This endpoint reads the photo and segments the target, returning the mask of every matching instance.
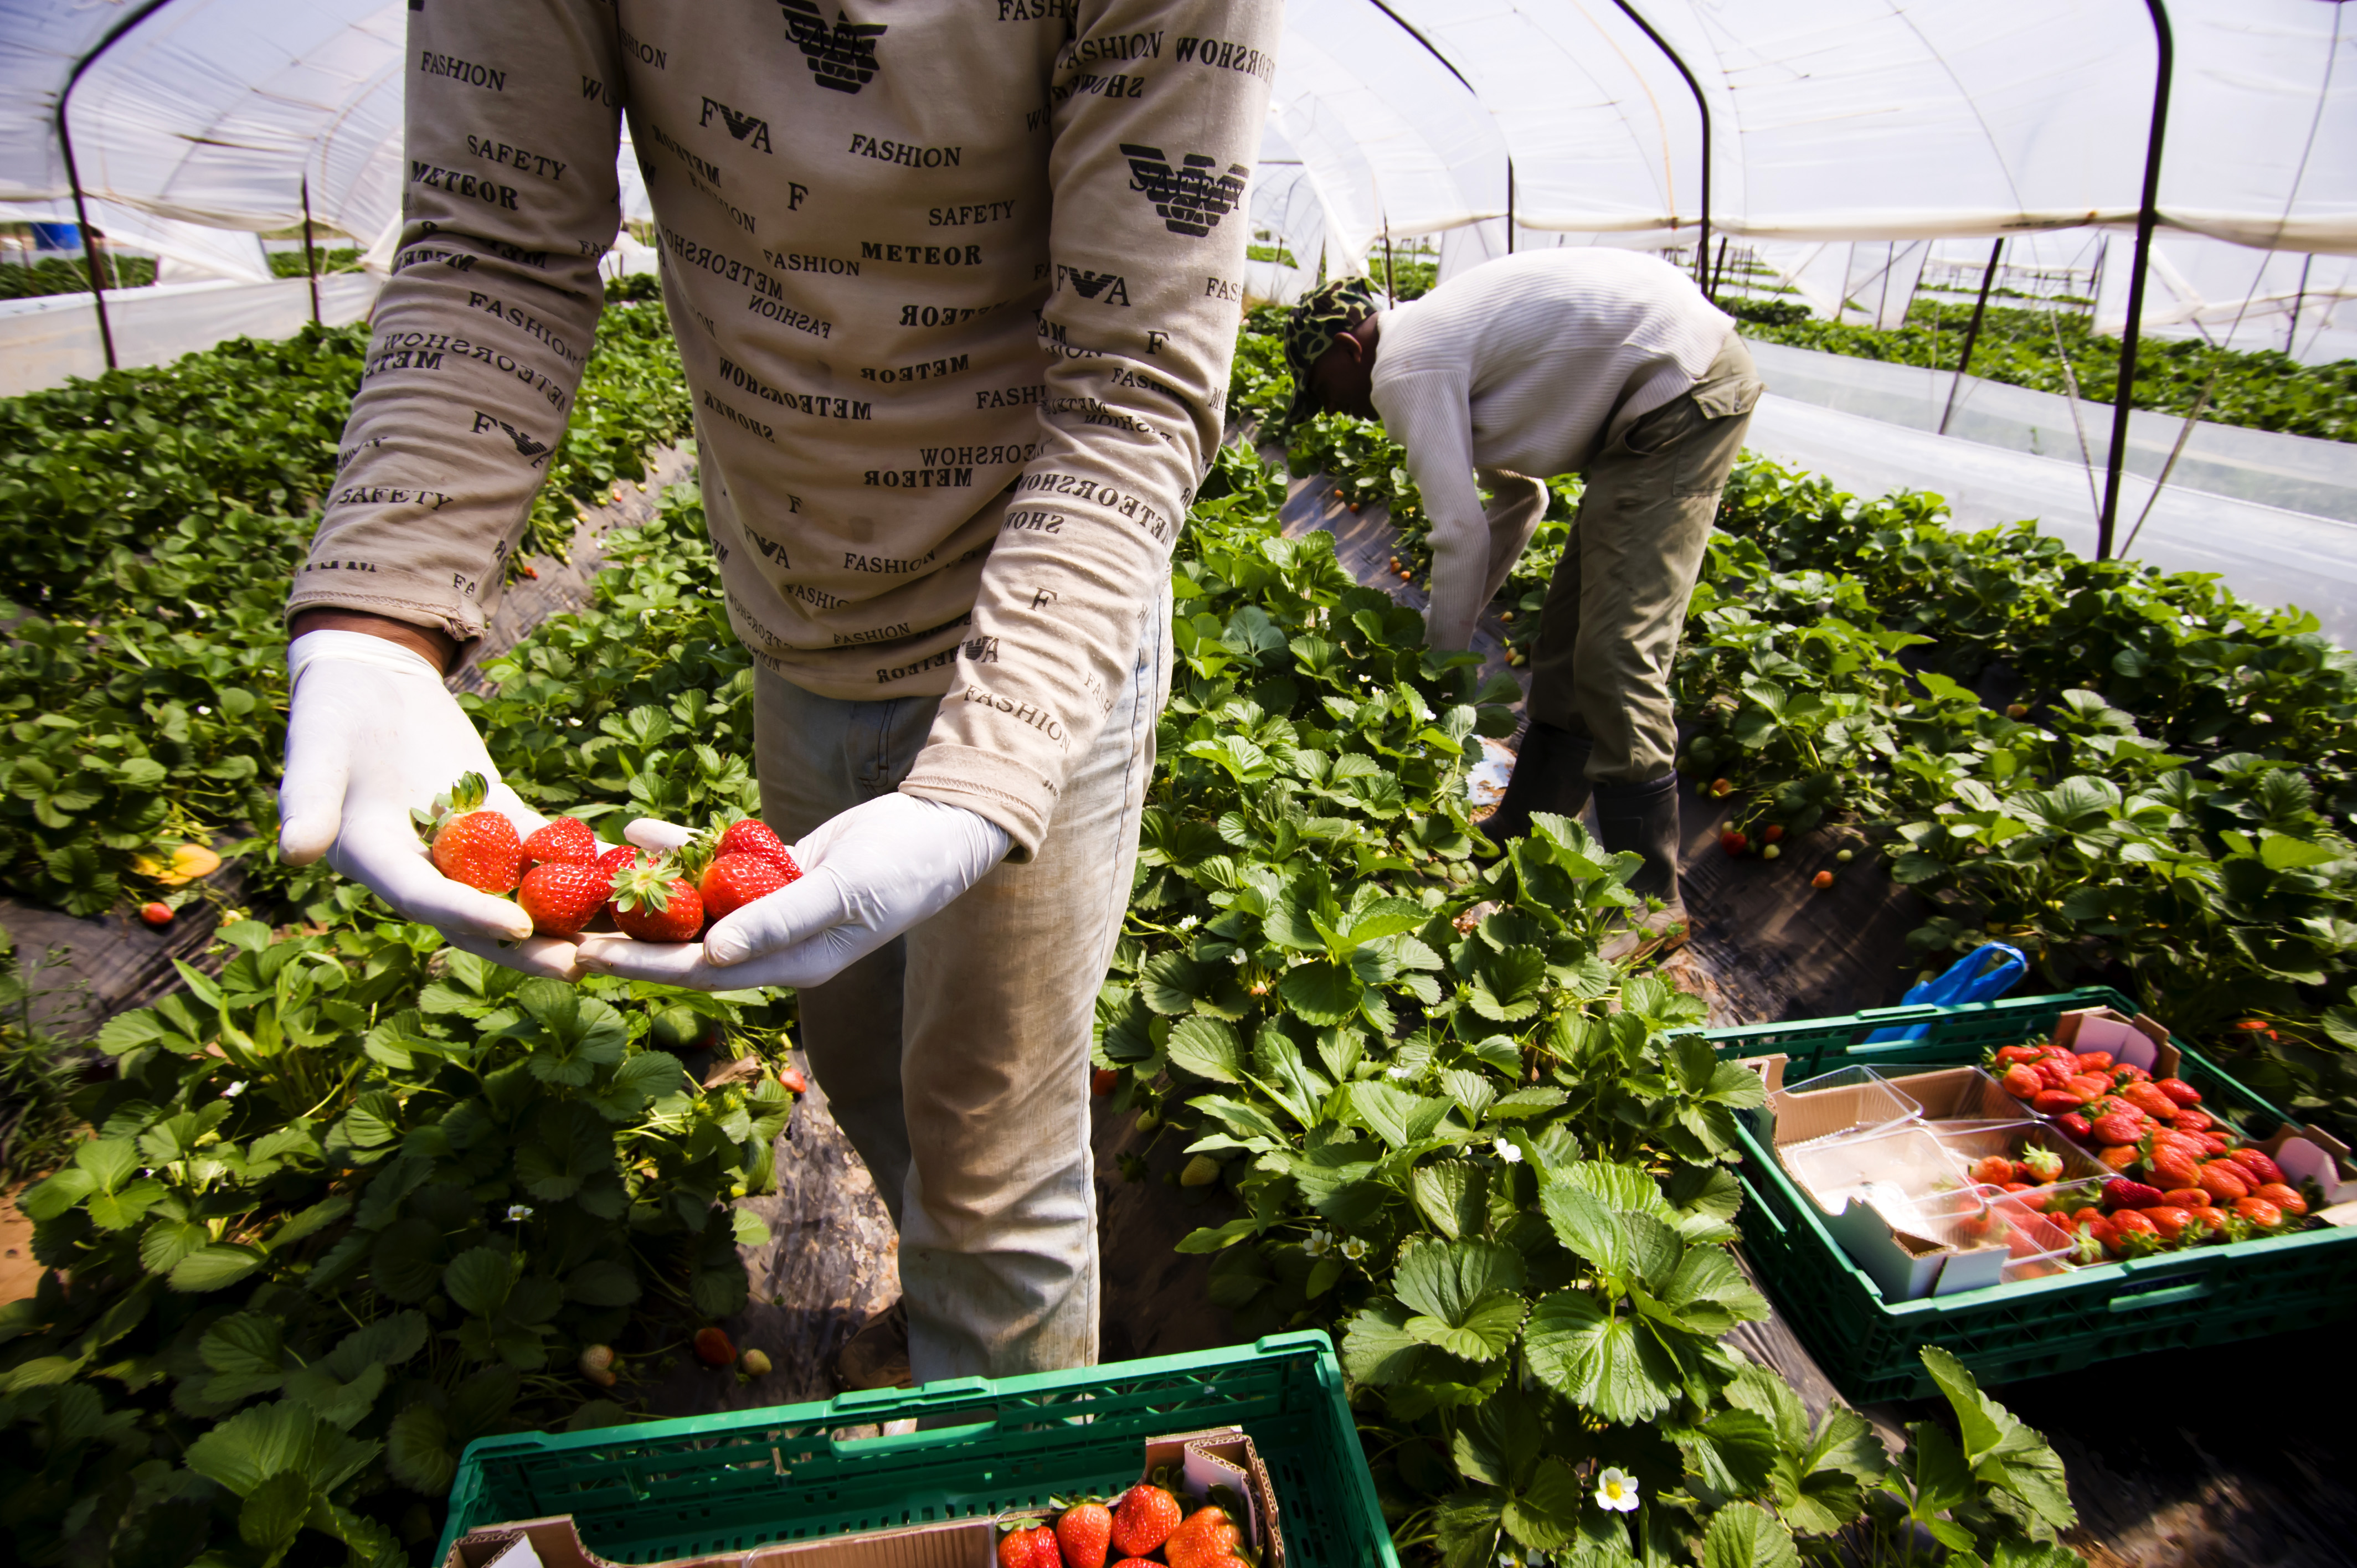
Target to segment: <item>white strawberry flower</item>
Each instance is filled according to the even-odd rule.
[[[1323,1257],[1333,1249],[1333,1238],[1329,1232],[1321,1229],[1312,1230],[1308,1238],[1302,1244],[1304,1251],[1312,1258]]]
[[[222,1091],[222,1098],[234,1099],[244,1091],[248,1084],[243,1080],[236,1080],[229,1084]]]
[[[534,1212],[533,1207],[522,1204],[511,1204],[507,1210],[507,1219],[511,1222],[520,1222],[530,1219]]]
[[[1595,1498],[1599,1507],[1609,1511],[1627,1512],[1634,1510],[1640,1504],[1639,1485],[1635,1478],[1618,1467],[1607,1467],[1598,1474]]]
[[[1493,1152],[1500,1160],[1510,1165],[1519,1163],[1523,1159],[1523,1150],[1501,1136],[1493,1143]]]
[[[1371,1249],[1363,1240],[1354,1237],[1346,1240],[1341,1243],[1340,1250],[1345,1259],[1353,1262],[1361,1262],[1368,1254]]]

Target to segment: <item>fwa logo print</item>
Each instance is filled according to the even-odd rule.
[[[880,65],[876,57],[876,40],[888,30],[884,24],[851,24],[841,10],[831,28],[813,0],[780,0],[788,34],[801,49],[819,86],[856,95],[873,77]]]
[[[1241,164],[1231,165],[1224,175],[1215,175],[1216,159],[1200,154],[1186,154],[1180,168],[1174,171],[1159,147],[1125,144],[1121,150],[1129,160],[1134,175],[1129,188],[1146,194],[1172,232],[1203,238],[1242,200],[1249,170]]]

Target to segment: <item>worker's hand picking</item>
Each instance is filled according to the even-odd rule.
[[[291,865],[307,865],[324,857],[337,871],[369,886],[404,918],[436,927],[457,948],[525,972],[569,980],[577,976],[573,942],[533,935],[533,921],[516,903],[447,875],[438,869],[412,816],[471,773],[485,781],[483,808],[507,821],[518,840],[540,828],[544,821],[501,782],[479,734],[425,657],[365,631],[314,630],[296,638],[287,651],[291,693],[285,773],[280,789],[280,851]]]
[[[814,986],[941,910],[985,875],[1008,853],[1009,837],[998,825],[963,808],[894,792],[842,812],[791,847],[800,878],[719,918],[698,942],[650,942],[601,934],[586,937],[578,949],[581,967],[591,972],[707,990]],[[667,850],[684,841],[686,830],[641,821],[625,835],[647,849]]]

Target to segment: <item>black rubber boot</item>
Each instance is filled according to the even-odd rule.
[[[1680,838],[1678,779],[1674,773],[1661,779],[1636,785],[1598,785],[1595,789],[1599,840],[1608,853],[1635,852],[1644,862],[1626,885],[1631,892],[1663,902],[1664,908],[1650,913],[1630,910],[1628,931],[1606,946],[1603,956],[1609,961],[1624,961],[1645,950],[1663,950],[1683,944],[1686,935],[1686,915],[1679,892],[1677,864]]]
[[[1591,789],[1584,772],[1593,746],[1588,738],[1548,725],[1534,722],[1529,727],[1506,789],[1495,811],[1478,826],[1501,850],[1509,839],[1528,836],[1534,811],[1554,812],[1576,820],[1587,803]]]

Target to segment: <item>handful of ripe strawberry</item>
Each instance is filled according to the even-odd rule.
[[[443,875],[495,895],[512,894],[540,936],[576,939],[602,915],[637,940],[673,943],[696,940],[712,923],[800,878],[802,871],[777,833],[754,818],[718,822],[674,852],[651,858],[627,845],[602,850],[592,828],[575,817],[558,817],[522,840],[504,813],[486,809],[487,780],[470,772],[435,802],[434,810],[412,813],[429,844],[430,858]]]
[[[1148,1563],[1168,1564],[1170,1568],[1246,1568],[1243,1530],[1232,1512],[1216,1501],[1188,1511],[1169,1489],[1150,1480],[1132,1487],[1111,1504],[1091,1500],[1066,1507],[1053,1523],[1011,1528],[1000,1539],[997,1559],[1000,1568],[1140,1568]]]
[[[2046,1044],[2006,1047],[1995,1052],[1991,1066],[2008,1091],[2052,1119],[2059,1131],[2090,1148],[2114,1176],[2104,1185],[2101,1199],[2063,1216],[2058,1204],[2052,1214],[2079,1238],[2082,1262],[2137,1256],[2217,1240],[2241,1240],[2293,1229],[2308,1212],[2309,1202],[2264,1151],[2244,1145],[2236,1130],[2201,1109],[2201,1093],[2179,1077],[2154,1079],[2148,1071],[2101,1051],[2078,1053]]]

